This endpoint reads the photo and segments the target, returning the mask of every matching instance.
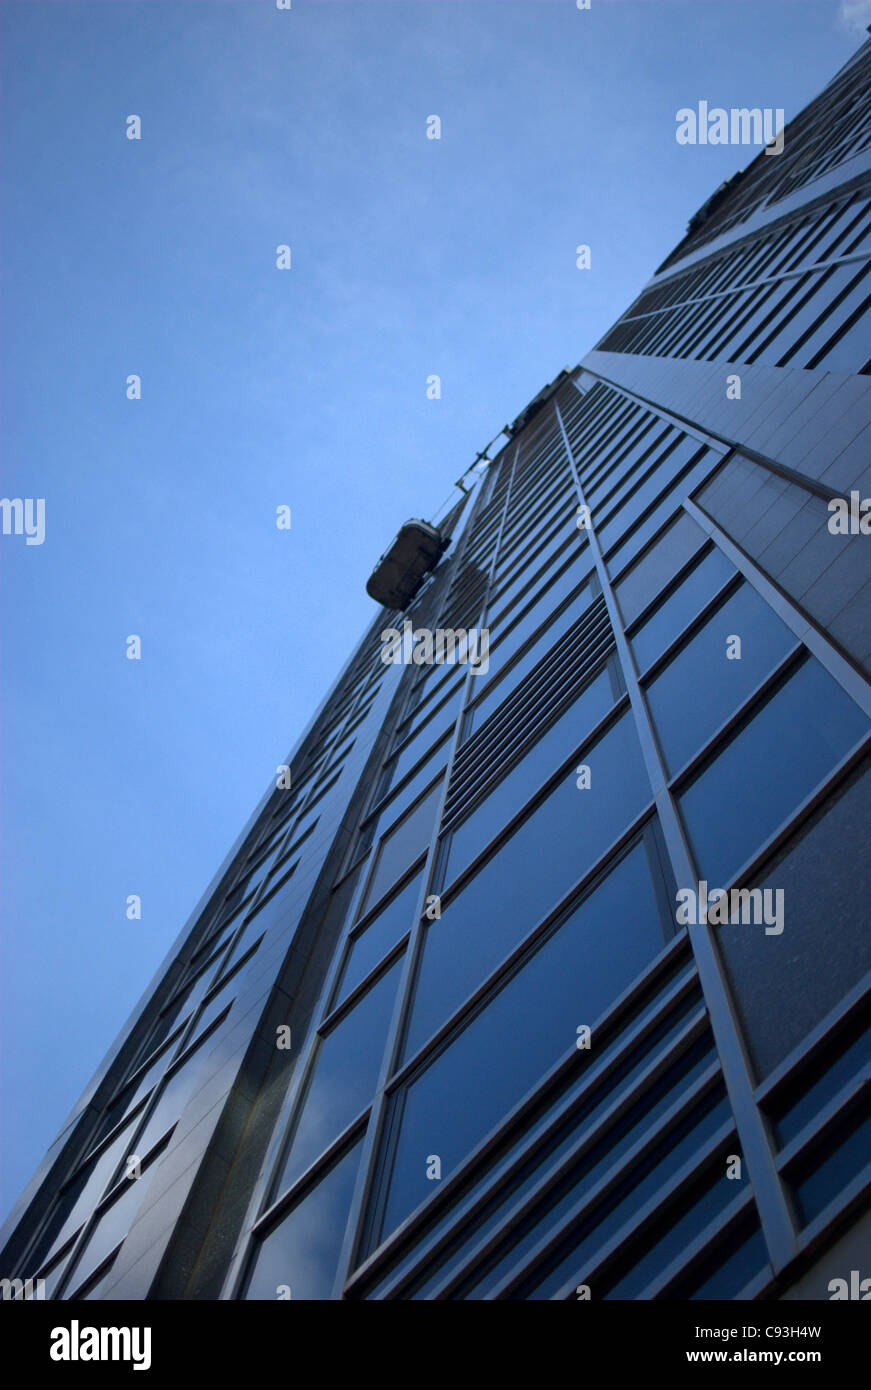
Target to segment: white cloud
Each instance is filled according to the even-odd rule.
[[[838,18],[840,26],[849,32],[858,35],[864,35],[871,20],[871,0],[841,0],[838,13]]]

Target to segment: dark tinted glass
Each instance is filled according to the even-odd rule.
[[[724,884],[869,729],[867,717],[812,657],[784,684],[747,725],[737,732],[679,799],[701,874],[712,884]]]
[[[695,551],[701,547],[705,540],[704,533],[686,513],[682,511],[655,543],[616,586],[615,590],[625,622],[630,623],[674,576]]]
[[[489,671],[490,675],[501,669],[507,661],[539,627],[547,617],[581,580],[585,567],[576,562],[568,567],[516,624],[506,636],[502,636],[506,623],[495,620],[491,633],[491,648],[489,660]],[[571,604],[573,617],[578,615],[592,601],[587,587]],[[548,625],[549,631],[553,624],[552,619]],[[475,681],[486,678],[480,675]],[[498,639],[497,646],[492,645]]]
[[[867,1113],[867,1104],[852,1111],[830,1128],[830,1137],[827,1143],[818,1147],[795,1174],[793,1188],[799,1213],[804,1224],[808,1224],[821,1214],[852,1180],[871,1165],[871,1114]]]
[[[427,1155],[439,1155],[445,1178],[474,1146],[552,1065],[576,1047],[578,1025],[593,1023],[665,943],[644,847],[639,843],[595,889],[434,1063],[406,1091],[385,1219],[385,1230],[390,1230],[434,1188],[426,1176]],[[520,1019],[536,1020],[534,1028],[517,1027]]]
[[[375,866],[366,893],[366,904],[372,906],[379,900],[421,854],[430,843],[443,784],[439,781],[403,818],[396,827],[385,836],[376,852]]]
[[[614,703],[608,671],[603,669],[486,798],[452,834],[445,880],[447,884],[458,875],[538,789],[546,779],[608,712]]]
[[[248,1300],[277,1300],[280,1288],[289,1287],[291,1301],[326,1300],[331,1296],[359,1163],[360,1147],[358,1142],[338,1160],[326,1175],[293,1209],[289,1215],[259,1245],[245,1295]]]
[[[478,729],[485,720],[536,666],[590,605],[592,598],[589,588],[585,587],[577,597],[543,629],[539,636],[496,684],[488,684],[483,695],[471,710],[467,711],[463,731],[464,740],[474,727]],[[477,681],[470,692],[473,699],[477,692]]]
[[[351,1011],[320,1041],[302,1110],[275,1194],[287,1188],[371,1101],[376,1083],[395,997],[401,961],[396,961],[373,985]]]
[[[441,919],[428,927],[410,1029],[409,1052],[419,1046],[526,935],[596,861],[649,801],[651,794],[633,720],[624,715],[582,757],[591,770],[591,787],[581,791],[573,768],[441,914]]]
[[[713,549],[697,564],[632,637],[631,642],[639,670],[644,671],[681,633],[684,629],[736,571],[720,550]]]
[[[722,722],[732,715],[797,642],[794,635],[750,586],[743,583],[687,642],[647,687],[647,697],[670,773],[674,774],[700,749]],[[730,659],[726,652],[732,637],[740,638],[740,658]]]
[[[690,1282],[670,1294],[674,1298],[704,1301],[735,1299],[754,1277],[767,1267],[768,1260],[767,1247],[758,1226],[742,1239],[730,1244],[717,1263],[706,1266],[694,1282]]]
[[[653,1279],[662,1274],[671,1263],[688,1248],[737,1194],[742,1185],[740,1180],[724,1181],[721,1171],[717,1171],[704,1186],[696,1189],[688,1199],[687,1204],[678,1217],[662,1229],[658,1239],[643,1253],[639,1252],[629,1270],[610,1286],[604,1296],[609,1299],[639,1299]]]
[[[337,995],[339,1000],[349,994],[358,986],[411,927],[421,885],[421,875],[417,872],[376,916],[362,932],[351,940]]]

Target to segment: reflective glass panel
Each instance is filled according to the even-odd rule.
[[[564,776],[507,841],[442,912],[441,919],[427,928],[408,1041],[409,1054],[427,1038],[559,901],[608,848],[618,834],[638,815],[652,797],[632,716],[621,717],[582,757],[590,772],[590,787],[579,790],[574,768]]]
[[[245,1295],[248,1300],[277,1300],[285,1288],[289,1288],[291,1301],[328,1300],[331,1296],[359,1163],[360,1147],[358,1142],[340,1158],[329,1171],[292,1210],[288,1216],[259,1243]]]
[[[701,874],[712,884],[724,885],[868,730],[868,719],[816,660],[809,658],[798,670],[730,740],[680,797],[680,804]]]
[[[794,635],[750,585],[743,584],[727,598],[647,686],[647,697],[670,773],[674,774],[701,748],[727,718],[733,714],[797,643]]]
[[[384,1223],[385,1232],[391,1230],[434,1189],[426,1174],[426,1154],[438,1154],[445,1178],[464,1157],[554,1064],[577,1047],[577,1026],[593,1023],[664,945],[664,936],[644,846],[638,843],[446,1049],[406,1091]],[[534,1020],[534,1027],[523,1026],[523,1020]]]
[[[372,1100],[393,1008],[402,959],[391,966],[343,1018],[320,1041],[300,1115],[275,1194],[287,1189]]]

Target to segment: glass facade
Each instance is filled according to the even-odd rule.
[[[830,531],[828,502],[868,483],[871,430],[871,160],[842,130],[844,104],[868,103],[869,43],[787,130],[783,161],[758,157],[713,211],[695,217],[686,238],[597,348],[531,402],[472,491],[441,524],[453,542],[405,614],[381,612],[253,818],[6,1229],[6,1268],[45,1279],[50,1298],[576,1299],[578,1285],[605,1299],[741,1299],[782,1296],[845,1223],[871,1219],[869,817],[871,547]],[[381,632],[410,618],[416,628],[489,632],[486,670],[460,662],[384,665]]]

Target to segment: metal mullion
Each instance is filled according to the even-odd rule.
[[[462,746],[470,751],[464,759],[465,767],[452,786],[450,821],[456,820],[456,808],[471,809],[471,798],[479,799],[482,790],[495,786],[510,770],[504,761],[498,770],[482,765],[490,755],[500,751],[512,758],[527,747],[531,739],[540,737],[565,711],[566,700],[580,693],[580,689],[605,661],[613,646],[610,632],[595,633],[581,659],[573,647],[566,655],[566,662],[577,661],[579,669],[559,669],[525,696],[518,718],[510,718],[502,713],[502,705],[498,706],[491,717],[500,716],[483,740],[472,747],[471,740]],[[521,729],[519,740],[517,733],[518,723]]]
[[[871,734],[868,734],[823,778],[764,841],[727,877],[730,887],[756,875],[803,827],[812,814],[822,805],[856,766],[871,750]]]
[[[355,1255],[363,1238],[370,1196],[376,1188],[382,1134],[386,1134],[386,1123],[390,1101],[386,1087],[398,1061],[405,1027],[410,1014],[423,932],[423,915],[429,886],[436,864],[440,846],[439,827],[450,785],[451,772],[458,748],[462,726],[462,714],[467,702],[471,672],[467,672],[465,688],[455,722],[432,833],[423,871],[416,913],[409,935],[368,1122],[362,1141],[361,1156],[332,1291],[332,1299],[341,1299]],[[487,598],[492,579],[520,452],[519,443],[514,452],[497,541],[482,601],[482,619],[487,610]],[[453,560],[458,564],[473,536],[475,516],[474,512],[467,526],[463,548]]]
[[[303,1172],[266,1207],[246,1231],[246,1238],[241,1250],[247,1264],[249,1238],[261,1239],[284,1220],[294,1207],[314,1189],[345,1149],[350,1149],[361,1135],[368,1121],[370,1108],[367,1104],[326,1148],[322,1150]]]
[[[665,443],[673,426],[659,419],[651,412],[645,412],[641,434],[629,446],[629,458],[625,453],[615,465],[610,456],[597,464],[595,477],[591,476],[584,484],[586,493],[590,500],[591,510],[594,505],[597,512],[601,512],[604,506],[609,505],[616,490],[624,485],[638,469],[642,469]],[[640,454],[633,458],[632,453],[651,431],[654,436]],[[610,484],[610,490],[593,503],[593,494]],[[614,477],[614,466],[620,470],[620,477]]]
[[[815,335],[825,327],[827,321],[868,275],[871,266],[867,266],[853,277],[828,303],[817,316],[811,325],[801,333],[799,337],[778,359],[776,366],[786,366],[798,353],[802,352]],[[834,328],[832,332],[821,346],[813,352],[811,360],[830,345],[831,338],[836,336]],[[867,261],[871,256],[871,251],[863,254],[862,259]],[[846,257],[846,261],[856,260],[858,257]],[[832,274],[839,266],[833,265]],[[847,325],[843,325],[842,331],[846,330]],[[847,318],[853,318],[851,313]]]
[[[559,512],[552,518],[548,518],[533,531],[524,550],[520,552],[511,568],[494,578],[494,600],[499,599],[504,591],[559,533],[560,527]]]
[[[612,431],[610,437],[587,448],[585,452],[591,455],[589,477],[585,482],[586,487],[598,487],[617,457],[624,458],[634,452],[651,431],[655,431],[658,423],[656,417],[627,400],[625,416],[620,429],[616,434]],[[655,439],[647,445],[646,450],[638,461],[642,461],[655,446]]]
[[[423,766],[430,758],[434,758],[441,747],[441,741],[426,750],[412,767],[403,776],[395,785],[389,786],[382,796],[367,809],[364,816],[359,825],[361,831],[369,822],[388,808],[390,802],[398,797],[416,775],[422,770]]]
[[[787,279],[796,278],[816,272],[823,272],[843,264],[869,259],[871,251],[865,251],[846,255],[821,262],[798,266],[793,269],[744,283],[733,284],[729,288],[701,296],[673,301],[661,308],[634,315],[626,315],[618,321],[620,325],[652,317],[665,309],[681,309],[697,304],[709,302],[736,293],[778,284]]]
[[[723,603],[741,587],[743,576],[737,573],[729,577],[721,587],[687,623],[685,627],[649,665],[638,672],[639,683],[644,691],[657,680],[664,670],[702,630]],[[740,715],[780,676],[801,659],[803,645],[794,637],[786,653],[748,693],[737,708],[717,726],[696,754],[678,768],[674,775],[675,779],[682,778],[686,770],[702,761],[704,753],[717,743],[720,736],[740,721]]]
[[[341,937],[341,947],[363,935],[389,903],[403,890],[405,886],[422,868],[424,856],[422,851],[417,859],[399,879],[385,891],[384,895],[368,908],[364,914],[358,918],[348,912],[346,919],[347,926]]]
[[[832,1229],[839,1218],[855,1209],[859,1202],[863,1203],[871,1188],[871,1159],[864,1167],[826,1206],[817,1216],[802,1229],[797,1238],[797,1254],[804,1254],[811,1250],[818,1253],[831,1244]]]
[[[683,435],[681,430],[653,460],[648,456],[643,462],[646,470],[639,476],[634,478],[629,492],[630,496],[638,492],[667,465],[671,457],[680,447]],[[604,529],[617,516],[626,504],[627,496],[616,498],[614,494],[632,478],[633,469],[618,482],[610,495],[600,500],[596,507],[597,525]]]
[[[228,1266],[221,1294],[225,1298],[238,1297],[243,1278],[247,1277],[248,1260],[252,1238],[277,1212],[291,1206],[305,1178],[322,1165],[326,1166],[356,1125],[369,1117],[370,1105],[343,1131],[285,1191],[276,1198],[272,1196],[280,1165],[294,1139],[290,1123],[297,1124],[312,1072],[313,1063],[321,1040],[320,1031],[328,1015],[329,1005],[338,984],[356,913],[368,876],[362,873],[345,918],[352,923],[340,936],[311,1017],[320,1021],[309,1026],[296,1073],[289,1084],[273,1128],[271,1137],[252,1191],[235,1249]],[[374,917],[383,900],[379,900],[366,916]]]
[[[685,433],[696,439],[714,453],[723,451],[718,463],[722,463],[728,451],[733,450],[749,460],[758,464],[828,501],[840,496],[836,489],[817,481],[742,443],[716,431],[701,427],[688,417],[675,412],[625,387],[617,385],[592,368],[585,368],[596,378],[659,414],[664,419],[675,424]],[[683,504],[687,508],[692,505],[688,497]],[[711,534],[711,525],[709,521],[704,527]]]
[[[556,651],[560,645],[565,645],[568,653],[568,639],[573,650],[579,642],[586,641],[589,632],[594,632],[597,642],[603,629],[610,637],[610,625],[604,610],[600,613],[594,612],[599,598],[597,594],[592,597],[586,609],[581,611],[575,621],[546,651],[540,661],[553,660]],[[523,645],[494,679],[470,704],[470,708],[478,708],[502,682],[541,639],[549,625],[549,620],[545,620],[529,641]],[[560,604],[559,613],[564,612],[568,602],[572,603],[578,598],[580,586],[589,583],[590,571],[575,590],[567,596],[567,603]],[[505,701],[501,700],[493,707],[493,715],[499,710]],[[524,683],[536,668],[519,683]]]
[[[713,927],[706,921],[687,929],[703,993],[709,1008],[711,1023],[736,1126],[759,1209],[764,1236],[773,1268],[779,1271],[794,1252],[796,1231],[789,1202],[777,1170],[769,1129],[755,1101],[752,1068],[736,1010],[716,945]],[[617,603],[595,530],[590,522],[590,544],[615,636],[615,642],[644,758],[651,781],[666,852],[676,885],[697,883],[695,864],[668,780]],[[584,506],[583,490],[578,478],[578,491]]]
[[[410,930],[408,930],[381,956],[369,972],[351,992],[344,996],[335,1004],[330,1003],[330,1009],[318,1026],[318,1032],[322,1031],[325,1036],[334,1029],[356,1006],[382,973],[389,968],[406,948]],[[352,939],[350,934],[343,939],[342,946],[346,946]],[[344,965],[344,951],[339,951],[339,957]],[[360,939],[361,931],[353,939]]]
[[[550,796],[582,751],[592,746],[626,714],[629,700],[625,692],[583,738],[571,756],[564,758],[541,785],[482,848],[456,878],[448,886],[451,898],[485,863],[500,846],[509,839],[532,812]],[[647,800],[625,828],[611,842],[609,851],[614,851],[629,833],[636,831],[650,815],[651,801]],[[608,855],[602,854],[594,863],[601,864]],[[586,872],[578,883],[578,887],[589,876]],[[515,742],[511,747],[520,748],[519,742]]]
[[[558,523],[547,537],[539,551],[531,555],[497,586],[490,595],[491,613],[487,621],[492,621],[493,617],[513,619],[513,611],[519,607],[527,596],[537,591],[541,597],[549,584],[541,588],[542,577],[550,572],[551,582],[559,578],[567,567],[564,559],[573,537],[565,534],[566,524],[564,519]],[[576,563],[578,557],[584,553],[582,544],[569,563]],[[499,644],[509,634],[507,629],[499,634]],[[557,539],[561,543],[554,548],[554,543]],[[543,557],[545,549],[550,553]]]
[[[475,756],[451,788],[450,807],[441,828],[442,835],[453,829],[487,798],[567,712],[569,707],[581,694],[585,686],[599,675],[614,647],[609,634],[592,647],[580,670],[564,672],[543,690],[537,692],[534,704],[524,703],[519,722],[503,723],[488,736],[487,744],[475,750]],[[499,771],[483,765],[489,756],[499,754]]]
[[[89,1215],[85,1217],[82,1225],[70,1245],[64,1262],[65,1267],[52,1296],[52,1301],[61,1301],[65,1291],[75,1275],[75,1268],[95,1228],[103,1214],[103,1204],[111,1205],[107,1198],[117,1199],[122,1167],[127,1161],[128,1155],[119,1161],[112,1178],[108,1181],[101,1197],[97,1199]],[[165,1147],[168,1141],[162,1135],[157,1144],[151,1147],[158,1150],[152,1155],[146,1170],[150,1169]],[[138,1131],[134,1124],[134,1133]]]

